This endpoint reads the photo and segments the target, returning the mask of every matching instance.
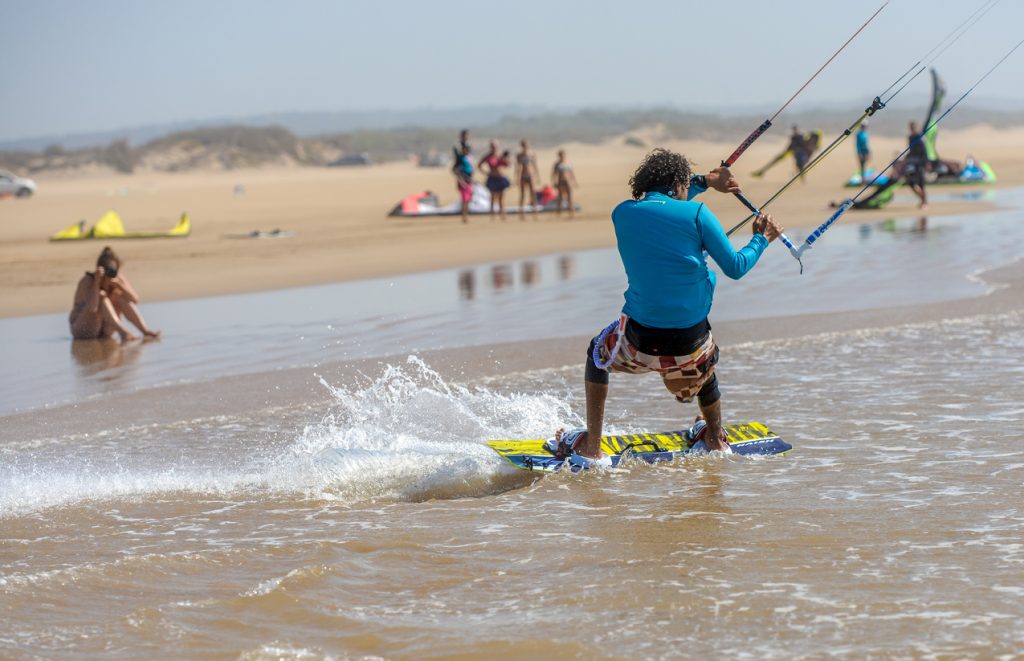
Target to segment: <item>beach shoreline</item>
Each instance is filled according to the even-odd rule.
[[[0,202],[0,224],[7,228],[8,240],[0,244],[0,318],[67,311],[78,277],[92,266],[105,241],[47,242],[46,236],[82,218],[88,225],[109,208],[117,209],[129,230],[156,230],[170,228],[183,210],[193,218],[193,235],[183,239],[106,241],[124,258],[126,271],[146,303],[269,290],[398,275],[562,252],[614,246],[609,213],[627,194],[626,181],[647,148],[626,147],[620,140],[598,145],[573,144],[566,147],[580,179],[577,201],[584,208],[574,221],[546,214],[503,222],[476,215],[466,227],[456,218],[401,219],[385,215],[402,196],[417,190],[435,190],[445,202],[455,195],[448,170],[418,168],[407,162],[357,169],[288,168],[173,174],[59,176],[42,180],[38,198]],[[970,149],[984,155],[1001,177],[997,185],[930,187],[936,201],[922,214],[907,193],[901,193],[888,209],[851,213],[841,222],[868,222],[897,217],[960,214],[996,209],[999,190],[1024,180],[1024,160],[1011,145],[1024,128],[1007,131],[980,127],[943,134],[944,152],[959,157]],[[828,203],[856,192],[839,184],[852,172],[851,159],[836,154],[776,202],[771,210],[797,238],[829,216]],[[778,151],[783,142],[773,135],[755,144],[735,170],[751,200],[765,199],[790,176],[791,163],[782,163],[761,180],[746,173]],[[723,143],[689,142],[663,145],[686,152],[700,170],[732,147]],[[710,192],[699,198],[728,226],[743,218],[743,211],[731,197]],[[276,239],[238,239],[251,231],[279,229],[295,232],[294,236]],[[878,155],[899,149],[899,140],[878,138],[875,145]],[[552,149],[538,152],[542,164],[552,160]],[[508,204],[518,203],[518,193],[510,188]],[[975,193],[984,199],[965,199]]]
[[[145,387],[110,397],[99,397],[0,415],[7,437],[29,439],[40,435],[83,434],[99,433],[110,427],[112,417],[121,420],[123,425],[139,427],[251,411],[293,407],[300,401],[311,410],[322,410],[332,398],[330,388],[363,386],[387,368],[404,365],[410,358],[410,351],[381,356],[222,376],[217,378]],[[974,275],[992,288],[986,295],[941,302],[840,312],[784,315],[748,320],[716,322],[712,313],[715,338],[726,354],[732,348],[759,343],[764,344],[830,334],[855,334],[890,327],[955,321],[959,319],[1005,314],[1024,310],[1024,259],[1018,258],[1011,263]],[[570,369],[578,365],[582,382],[583,357],[590,335],[573,336],[417,351],[414,356],[451,383],[499,379],[502,375],[541,369]]]

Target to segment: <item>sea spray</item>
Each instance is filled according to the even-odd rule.
[[[538,436],[552,433],[559,425],[579,423],[566,399],[550,392],[503,393],[500,384],[473,387],[449,382],[415,355],[403,365],[386,365],[377,377],[366,377],[359,386],[339,387],[320,379],[331,394],[330,410],[320,413],[320,420],[293,432],[280,426],[282,417],[299,419],[305,404],[296,404],[293,410],[259,410],[232,417],[222,415],[176,423],[104,430],[100,448],[86,438],[44,449],[28,446],[7,453],[0,469],[0,518],[56,507],[74,507],[89,503],[104,509],[126,502],[174,496],[186,500],[198,496],[248,500],[293,498],[330,499],[348,503],[370,500],[416,500],[492,494],[523,483],[523,479],[483,444],[487,439]]]
[[[416,356],[409,356],[405,366],[388,365],[380,376],[360,388],[340,388],[320,380],[335,398],[332,410],[317,424],[307,426],[291,449],[294,461],[290,469],[301,471],[308,492],[344,500],[388,499],[411,500],[479,495],[506,488],[511,471],[482,443],[491,438],[508,438],[550,434],[561,424],[578,422],[565,400],[548,393],[496,393],[488,388],[452,384]]]

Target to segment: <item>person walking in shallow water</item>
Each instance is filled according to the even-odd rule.
[[[570,219],[574,217],[574,206],[572,196],[572,188],[578,186],[574,173],[572,165],[567,162],[565,149],[557,152],[558,157],[552,171],[552,181],[558,193],[556,204],[556,215],[561,215],[563,201],[565,201]]]
[[[697,398],[705,425],[700,437],[708,450],[727,450],[721,418],[720,394],[715,369],[719,354],[708,319],[717,278],[705,261],[709,254],[729,278],[738,279],[753,269],[767,245],[783,231],[771,216],[759,215],[753,224],[753,235],[746,246],[736,252],[717,219],[703,204],[689,200],[710,187],[722,193],[740,192],[739,184],[726,167],[717,168],[705,176],[693,176],[688,162],[682,155],[658,148],[647,155],[630,180],[632,199],[619,204],[611,214],[619,253],[627,275],[628,286],[621,315],[612,332],[595,337],[588,348],[585,372],[586,428],[556,433],[557,450],[577,465],[611,465],[600,449],[609,379],[608,370],[635,374],[655,372],[680,403]]]
[[[121,261],[111,248],[105,247],[98,256],[95,272],[86,272],[77,285],[69,321],[71,332],[74,339],[99,339],[119,335],[122,342],[138,339],[123,322],[125,318],[138,328],[145,338],[152,339],[159,337],[160,331],[151,329],[144,320],[138,307],[139,296],[120,269]]]

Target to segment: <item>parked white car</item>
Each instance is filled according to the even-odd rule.
[[[33,194],[36,190],[36,184],[33,180],[26,178],[22,178],[4,170],[0,170],[0,195],[11,194],[20,197],[27,197]]]

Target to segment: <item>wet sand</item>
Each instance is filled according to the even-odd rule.
[[[404,162],[358,169],[281,169],[171,174],[141,172],[130,176],[92,175],[39,178],[40,192],[33,199],[0,201],[0,223],[5,233],[0,249],[0,317],[67,311],[81,272],[91,268],[103,242],[49,243],[48,235],[84,218],[89,225],[108,209],[118,210],[129,230],[163,230],[172,227],[182,211],[190,212],[194,232],[186,239],[131,240],[113,243],[125,261],[126,272],[146,302],[282,288],[436,269],[614,245],[608,212],[628,195],[627,181],[646,149],[625,146],[621,139],[600,145],[566,145],[581,186],[575,194],[584,211],[573,221],[542,215],[523,223],[512,217],[506,224],[475,216],[468,227],[453,218],[396,219],[385,216],[401,197],[424,188],[437,192],[445,202],[455,198],[451,175],[444,169],[421,169]],[[840,185],[855,169],[852,148],[834,154],[774,204],[773,211],[790,229],[814,227],[828,217],[827,202],[852,194]],[[1000,178],[997,188],[1024,183],[1024,160],[1016,146],[1024,139],[1024,129],[998,130],[980,127],[941,135],[942,154],[962,160],[969,152],[990,162]],[[760,203],[791,176],[791,162],[780,163],[760,181],[747,174],[771,158],[782,146],[781,138],[768,134],[746,153],[735,170],[751,199]],[[662,143],[654,130],[640,134],[647,142],[681,150],[705,171],[736,145],[704,142]],[[987,186],[932,187],[935,198],[928,215],[961,213],[984,209],[984,204],[949,197]],[[844,222],[861,222],[915,213],[914,199],[903,193],[887,210],[850,214]],[[736,200],[711,192],[701,198],[729,227],[745,217]],[[297,232],[294,237],[264,240],[228,238],[277,228]],[[873,143],[877,162],[902,148],[902,141],[878,138]],[[553,160],[553,150],[539,150],[539,164],[545,177]],[[244,185],[244,195],[233,194],[238,184]],[[477,136],[473,142],[485,145],[486,136]],[[517,203],[518,194],[511,191],[509,203]]]

